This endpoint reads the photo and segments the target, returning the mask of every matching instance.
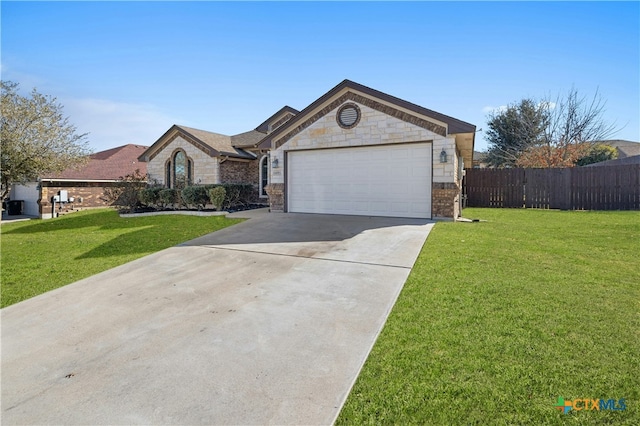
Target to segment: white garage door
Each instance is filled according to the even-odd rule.
[[[288,153],[288,211],[294,212],[381,216],[424,218],[431,218],[431,182],[432,148],[430,142],[381,146],[301,151],[292,151]]]

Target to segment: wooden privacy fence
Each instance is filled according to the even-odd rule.
[[[466,169],[463,188],[466,207],[499,207],[580,210],[640,210],[640,164],[629,165],[551,169]]]

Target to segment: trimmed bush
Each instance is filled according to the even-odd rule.
[[[159,195],[158,200],[165,206],[170,206],[175,209],[175,205],[178,201],[178,194],[176,190],[171,188],[164,188],[159,191]]]
[[[254,198],[254,189],[253,185],[240,183],[242,184],[210,184],[204,185],[208,193],[211,189],[220,187],[225,189],[225,198],[223,203],[221,209],[227,209],[241,207],[251,204]]]
[[[250,184],[222,184],[221,186],[225,189],[226,193],[225,203],[224,208],[232,208],[244,206],[250,204],[252,200],[253,194],[253,186]]]
[[[190,186],[186,186],[181,192],[184,203],[188,205],[193,206],[199,210],[203,209],[209,201],[209,195],[207,189],[202,185],[194,185]]]
[[[139,195],[139,200],[144,204],[148,206],[152,206],[154,205],[161,208],[163,203],[160,201],[159,196],[160,191],[164,188],[155,186],[153,187],[148,187],[140,190]]]
[[[226,197],[226,192],[225,188],[221,186],[210,188],[208,190],[209,197],[213,205],[215,206],[216,210],[221,211],[225,201]]]

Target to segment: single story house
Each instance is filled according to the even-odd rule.
[[[614,166],[623,165],[640,164],[640,142],[629,141],[625,140],[605,140],[600,143],[612,146],[617,150],[618,155],[617,159],[604,161],[587,165],[586,167],[591,167]]]
[[[489,166],[488,162],[487,161],[488,153],[486,152],[482,152],[474,151],[473,160],[473,168],[488,168]]]
[[[147,163],[148,179],[173,188],[181,182],[200,184],[243,182],[254,184],[256,195],[268,203],[273,212],[288,212],[454,219],[459,216],[464,165],[472,165],[476,126],[425,108],[351,81],[345,80],[300,111],[285,106],[254,129],[234,136],[228,136],[178,125],[174,125],[138,158]]]
[[[79,169],[71,167],[61,173],[45,174],[35,182],[30,182],[23,185],[14,185],[11,191],[10,200],[24,200],[23,214],[30,216],[47,219],[66,212],[90,208],[104,207],[108,205],[102,198],[105,188],[116,186],[122,176],[133,173],[137,170],[144,176],[147,172],[147,164],[138,160],[138,156],[149,147],[140,145],[128,144],[122,146],[99,152],[90,155],[87,164]],[[66,197],[66,202],[53,205],[51,201],[52,197],[60,196],[62,192]]]

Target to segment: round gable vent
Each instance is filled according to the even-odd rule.
[[[360,119],[361,115],[360,109],[357,105],[349,103],[344,105],[338,110],[337,117],[337,121],[341,128],[349,129],[355,127],[358,123]]]

